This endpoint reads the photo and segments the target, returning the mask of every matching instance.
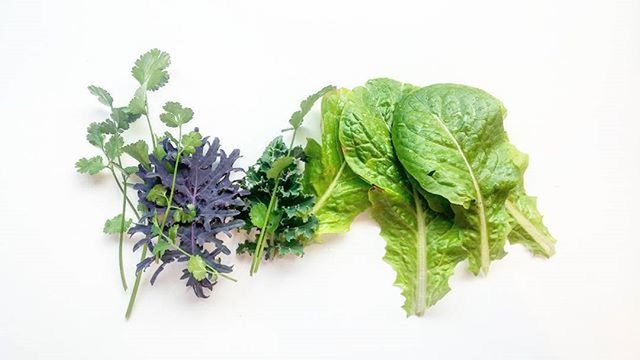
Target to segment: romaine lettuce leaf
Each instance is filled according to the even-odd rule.
[[[321,109],[322,145],[312,139],[308,139],[305,151],[307,158],[304,181],[306,188],[316,196],[316,202],[312,212],[318,217],[319,225],[316,235],[327,233],[338,233],[348,231],[351,223],[356,216],[370,206],[367,193],[370,186],[356,175],[347,165],[342,154],[338,138],[339,121],[344,105],[344,97],[349,91],[345,89],[330,91],[322,99]]]
[[[551,235],[543,222],[542,216],[539,212],[537,208],[536,198],[527,195],[525,191],[523,178],[521,175],[521,179],[516,187],[511,193],[505,204],[506,209],[510,214],[512,229],[508,236],[510,243],[514,244],[518,243],[521,244],[534,254],[545,257],[551,257],[555,252],[555,245],[556,241]],[[512,146],[511,151],[512,159],[520,171],[523,176],[528,165],[528,156]]]
[[[502,123],[506,111],[500,101],[481,90],[463,85],[439,84],[416,90],[402,100],[395,112],[392,129],[393,143],[398,157],[404,168],[419,184],[422,189],[429,193],[441,196],[451,203],[458,223],[474,230],[468,233],[464,243],[469,255],[470,270],[476,274],[480,271],[488,272],[490,261],[504,256],[504,242],[511,228],[510,217],[504,206],[506,198],[519,182],[521,175],[510,155],[510,145]]]
[[[368,82],[365,86],[354,89],[347,97],[340,123],[339,136],[347,163],[355,173],[374,186],[368,195],[372,205],[372,215],[381,227],[381,235],[387,241],[385,259],[397,272],[396,285],[400,286],[405,299],[404,307],[408,315],[420,315],[449,291],[448,280],[457,264],[465,258],[463,240],[466,232],[451,220],[428,209],[425,201],[411,181],[405,174],[396,157],[393,147],[389,128],[393,112],[384,109],[394,109],[399,99],[415,87],[386,79],[376,79]]]

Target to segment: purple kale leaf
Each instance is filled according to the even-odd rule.
[[[243,197],[248,193],[240,187],[240,179],[232,179],[233,175],[241,173],[242,169],[233,166],[239,155],[239,150],[234,150],[228,155],[221,149],[217,137],[211,142],[206,138],[188,154],[184,152],[181,157],[178,166],[172,203],[168,205],[168,200],[173,178],[173,172],[179,150],[169,138],[161,141],[161,150],[150,156],[150,165],[146,167],[140,164],[137,175],[143,182],[134,186],[137,191],[142,214],[141,221],[129,230],[130,234],[141,233],[145,236],[135,244],[134,251],[146,244],[153,254],[137,264],[137,271],[143,271],[155,262],[160,263],[151,278],[152,285],[167,264],[175,262],[185,264],[181,279],[187,279],[186,286],[191,287],[196,295],[203,298],[207,297],[203,289],[211,289],[216,284],[218,275],[231,272],[233,267],[222,263],[221,254],[229,255],[230,251],[218,236],[222,234],[230,235],[230,231],[243,226],[245,222],[235,218],[244,206]],[[196,256],[202,258],[207,269],[206,276],[192,273],[186,265],[190,258]],[[160,228],[165,216],[167,217],[165,225],[161,232]]]

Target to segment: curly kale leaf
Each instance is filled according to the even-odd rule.
[[[289,151],[281,136],[271,142],[255,165],[249,168],[242,186],[250,192],[245,201],[248,207],[240,216],[246,223],[245,229],[254,237],[239,245],[237,252],[242,253],[256,254],[256,241],[261,231],[266,231],[266,240],[264,248],[264,258],[267,260],[288,254],[303,256],[303,247],[311,241],[318,227],[318,220],[312,213],[316,198],[303,190],[301,163],[305,162],[304,150],[300,147],[295,147]],[[278,183],[275,199],[272,206],[272,212],[268,212],[276,182]],[[278,169],[277,174],[272,169]]]

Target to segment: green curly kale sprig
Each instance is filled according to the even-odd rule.
[[[245,214],[248,229],[257,228],[265,235],[266,242],[262,251],[266,260],[287,254],[303,255],[303,246],[311,240],[318,227],[318,218],[311,214],[315,201],[315,197],[304,192],[302,186],[302,174],[300,168],[301,164],[304,160],[304,154],[301,147],[293,148],[286,164],[279,174],[280,181],[268,220],[267,215],[272,192],[277,179],[273,177],[275,168],[274,164],[287,155],[288,149],[281,137],[277,137],[269,145],[257,163],[248,170],[243,186],[252,194],[246,199],[250,210]],[[255,256],[258,242],[248,240],[238,246],[237,253],[249,253]],[[263,227],[266,221],[268,226]]]
[[[296,136],[305,116],[311,109],[316,101],[326,93],[336,88],[332,86],[327,86],[301,102],[299,110],[293,113],[289,122],[291,127],[282,131],[294,131],[288,147],[280,136],[272,141],[256,164],[249,169],[243,187],[251,193],[246,199],[248,207],[243,215],[246,222],[248,231],[255,230],[256,238],[245,241],[237,249],[237,253],[249,253],[253,256],[250,272],[251,276],[257,272],[262,258],[270,259],[287,254],[302,255],[304,246],[312,239],[318,227],[318,218],[311,213],[315,203],[315,197],[305,192],[303,185],[303,173],[302,166],[305,160],[304,150],[298,146],[293,146]]]

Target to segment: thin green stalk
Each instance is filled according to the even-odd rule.
[[[177,178],[177,172],[183,151],[183,148],[180,146],[177,153],[173,171],[172,182],[168,202],[168,209],[172,205],[172,202],[175,191],[175,185]],[[167,212],[164,217],[162,223],[160,227],[160,233],[162,233],[167,221],[168,217],[168,211]],[[181,125],[179,128],[179,138],[181,138]]]
[[[136,274],[136,278],[127,309],[125,316],[126,319],[128,319],[130,315],[134,305],[138,290],[140,279],[141,279],[142,271],[138,271]],[[178,167],[182,153],[182,149],[179,149],[176,157],[173,174],[172,182],[168,203],[169,207],[172,204],[177,176]],[[160,234],[163,234],[164,229],[168,216],[168,209],[162,223],[160,227]],[[147,247],[146,243],[143,248],[142,256],[140,262],[146,257]],[[181,135],[181,126],[179,129]]]
[[[125,180],[124,184],[123,199],[122,204],[122,208],[121,212],[122,216],[119,238],[118,250],[119,270],[122,284],[125,291],[127,290],[127,286],[123,262],[123,244],[125,228],[125,222],[127,199],[126,193],[127,189],[127,184]]]
[[[141,278],[142,271],[138,271],[136,274],[136,277],[134,285],[130,299],[128,305],[125,316],[126,319],[129,319],[130,316],[134,305],[139,286]],[[147,250],[147,246],[146,243],[143,247],[143,248],[141,256],[140,261],[143,261],[146,257]]]
[[[147,100],[146,90],[145,92],[145,115],[149,129],[151,137],[153,148],[154,150],[157,146],[157,142],[155,134],[153,130],[151,122],[148,113],[149,115],[148,98]]]
[[[264,244],[267,232],[265,229],[267,228],[270,217],[276,202],[276,191],[279,184],[280,178],[276,179],[267,210],[264,223],[260,229],[261,231],[258,239],[256,243],[256,250],[253,257],[250,269],[250,274],[251,276],[258,271],[259,266],[263,255],[264,249]]]
[[[109,168],[117,185],[121,192],[125,197],[127,202],[134,214],[140,220],[140,216],[138,212],[136,207],[133,204],[120,183],[115,172],[112,167],[109,166]]]
[[[265,230],[267,227],[272,213],[275,207],[277,200],[276,196],[278,188],[280,181],[279,175],[274,184],[266,214],[264,222],[260,230],[260,234],[256,243],[256,250],[253,257],[252,262],[250,269],[250,276],[257,272],[263,256],[266,235],[267,233]],[[290,156],[297,132],[298,128],[297,127],[293,129],[293,133],[286,157]]]

